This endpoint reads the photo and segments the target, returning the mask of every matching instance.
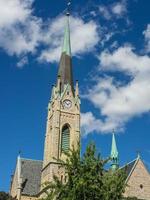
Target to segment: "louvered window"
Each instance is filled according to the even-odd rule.
[[[62,130],[62,144],[61,149],[62,147],[62,152],[64,152],[65,150],[65,152],[69,150],[70,146],[70,131],[68,126],[66,125],[65,125]]]

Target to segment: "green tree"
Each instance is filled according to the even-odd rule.
[[[46,186],[47,186],[45,191],[47,194],[46,200],[54,200],[52,199],[61,200],[101,200],[99,199],[106,200],[120,200],[124,197],[122,195],[124,191],[125,185],[125,177],[124,173],[120,170],[114,172],[105,170],[105,164],[108,163],[109,159],[102,159],[100,154],[96,154],[96,149],[94,144],[90,144],[87,148],[85,154],[80,158],[80,148],[77,150],[71,150],[66,153],[67,158],[65,162],[60,160],[61,166],[65,169],[67,180],[66,182],[62,182],[57,176],[54,176],[54,183],[47,183]]]
[[[16,199],[11,197],[8,193],[1,191],[0,194],[0,200],[16,200]]]
[[[142,200],[135,197],[126,197],[128,198],[124,198],[124,200]]]
[[[0,200],[8,200],[9,196],[8,194],[4,192],[0,192]]]
[[[125,180],[126,176],[124,172],[125,171],[119,170],[113,171],[109,170],[108,172],[104,174],[103,179],[103,196],[104,200],[121,200],[123,197],[123,195],[125,187]]]

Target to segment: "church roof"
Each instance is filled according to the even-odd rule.
[[[132,161],[126,164],[126,165],[121,168],[121,169],[125,170],[125,172],[128,178],[131,173],[137,161],[137,159],[136,159]]]
[[[26,159],[21,158],[21,168],[22,184],[22,194],[24,195],[35,196],[39,193],[41,184],[41,172],[43,163],[42,161]]]

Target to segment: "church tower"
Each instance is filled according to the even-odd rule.
[[[55,174],[63,178],[63,172],[60,171],[59,163],[56,161],[59,159],[65,159],[64,151],[68,151],[71,147],[77,148],[78,144],[80,141],[80,100],[79,95],[78,82],[76,82],[76,86],[74,90],[72,67],[71,44],[70,39],[70,35],[69,18],[70,14],[67,11],[66,17],[66,21],[62,51],[60,60],[56,85],[54,85],[52,89],[51,100],[49,101],[48,108],[47,126],[46,131],[44,151],[44,159],[43,164],[41,184],[45,183],[45,182],[53,180],[53,175]]]

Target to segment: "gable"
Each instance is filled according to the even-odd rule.
[[[136,197],[140,198],[141,199],[150,200],[150,175],[144,164],[141,159],[138,159],[131,170],[127,180],[127,186],[125,192],[125,196]]]
[[[11,180],[10,192],[11,196],[16,197],[17,195],[18,181],[18,167],[16,163],[16,168]]]
[[[22,195],[32,196],[36,196],[40,191],[41,183],[41,173],[43,162],[41,161],[26,159],[22,159],[21,157],[21,168],[22,186]],[[12,180],[11,186],[10,193],[13,197],[16,197],[17,196],[18,188],[18,163],[17,163],[15,172],[13,177]]]

